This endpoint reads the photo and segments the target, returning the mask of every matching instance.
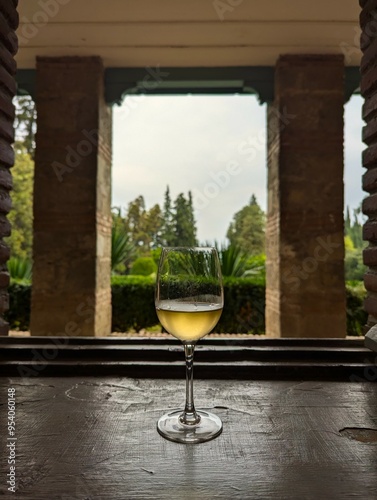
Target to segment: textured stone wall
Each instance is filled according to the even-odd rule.
[[[360,25],[362,30],[361,41],[361,47],[363,54],[361,64],[361,93],[365,99],[362,114],[366,124],[363,130],[363,140],[366,145],[363,155],[362,162],[366,170],[363,176],[363,188],[368,194],[363,203],[363,213],[369,217],[364,226],[364,239],[368,241],[369,245],[364,251],[364,262],[369,268],[364,278],[365,286],[368,291],[368,295],[365,304],[365,308],[369,315],[368,322],[369,327],[377,323],[377,0],[359,0],[362,10],[360,16]]]
[[[60,58],[37,58],[37,93],[36,98],[38,121],[36,140],[34,200],[34,255],[31,325],[31,335],[107,336],[110,332],[111,322],[110,262],[111,258],[111,217],[110,206],[111,184],[112,126],[111,110],[104,101],[104,72],[101,60],[96,57],[64,57]]]
[[[289,55],[280,57],[275,70],[275,100],[268,110],[268,195],[267,254],[266,327],[267,335],[287,337],[344,337],[346,333],[346,321],[344,271],[343,212],[343,128],[344,72],[343,57],[334,55]]]
[[[9,279],[6,263],[9,257],[9,249],[2,239],[10,234],[10,224],[7,219],[7,215],[11,207],[10,191],[12,187],[12,182],[10,170],[14,162],[14,153],[12,147],[14,136],[13,122],[14,118],[14,109],[12,100],[16,92],[16,85],[14,77],[16,70],[16,65],[14,57],[17,51],[17,39],[15,32],[18,26],[18,19],[17,8],[18,0],[0,1],[0,335],[8,335],[8,325],[3,318],[4,312],[9,308],[9,302],[7,290]]]

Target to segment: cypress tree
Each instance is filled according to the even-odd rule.
[[[172,210],[170,194],[169,186],[167,186],[165,193],[165,197],[164,202],[162,218],[163,218],[161,234],[161,241],[164,246],[174,246],[174,215]]]

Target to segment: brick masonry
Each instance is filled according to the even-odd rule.
[[[366,145],[362,159],[365,170],[363,177],[363,188],[368,194],[363,203],[363,213],[369,217],[363,228],[363,238],[370,243],[364,251],[364,262],[369,268],[364,277],[364,281],[368,294],[364,306],[368,314],[368,328],[377,323],[377,196],[377,0],[360,1],[361,10],[360,17],[360,25],[362,30],[361,39],[361,47],[363,54],[361,64],[361,92],[365,100],[362,113],[365,124],[363,131],[363,140]]]
[[[14,58],[18,45],[15,32],[18,26],[18,19],[17,8],[18,0],[8,0],[0,3],[0,335],[8,335],[9,327],[3,316],[9,306],[9,298],[7,290],[9,283],[9,275],[6,264],[9,257],[9,249],[3,241],[4,237],[9,236],[11,230],[7,215],[11,208],[10,191],[12,187],[12,182],[10,170],[14,162],[14,153],[12,147],[14,136],[13,122],[14,118],[14,108],[12,100],[16,92],[16,85],[14,77],[16,72],[16,64]]]
[[[342,56],[332,55],[288,55],[280,57],[275,70],[275,101],[268,109],[268,188],[267,253],[266,328],[267,335],[285,337],[346,337],[346,318],[344,272],[343,211],[343,135],[344,65]]]
[[[96,57],[62,57],[58,58],[37,58],[37,93],[36,98],[38,122],[36,140],[34,202],[34,255],[31,324],[31,335],[107,336],[111,329],[111,300],[110,277],[111,243],[111,198],[112,114],[104,99],[104,72],[101,60]]]

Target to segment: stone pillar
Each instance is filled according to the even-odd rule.
[[[342,55],[287,55],[279,57],[275,73],[275,101],[268,109],[268,196],[267,249],[266,331],[269,336],[286,337],[346,337],[346,317],[344,271],[343,186],[343,131],[344,67]]]
[[[101,60],[96,57],[63,57],[59,58],[37,58],[37,127],[35,165],[34,205],[33,284],[32,290],[31,335],[106,336],[111,332],[111,295],[110,280],[111,224],[110,198],[111,194],[112,116],[104,100],[104,72]]]
[[[377,324],[377,200],[377,110],[377,75],[376,42],[377,25],[376,14],[377,2],[360,0],[362,11],[360,15],[360,24],[362,31],[360,42],[361,49],[363,53],[361,64],[361,93],[365,99],[362,114],[366,124],[363,130],[363,140],[366,145],[362,159],[363,165],[366,170],[363,176],[363,188],[368,194],[363,203],[363,213],[369,217],[363,228],[363,238],[370,243],[364,251],[364,264],[369,267],[364,277],[364,281],[368,294],[364,306],[368,314],[368,328]]]
[[[11,230],[7,215],[11,207],[10,191],[12,187],[12,182],[10,170],[14,162],[14,153],[12,147],[14,139],[14,130],[13,126],[14,116],[14,108],[12,100],[16,92],[16,85],[14,77],[16,72],[16,65],[14,57],[17,51],[18,44],[15,32],[18,26],[17,0],[10,0],[6,2],[0,2],[0,112],[0,236],[0,335],[7,335],[10,327],[3,317],[9,306],[9,298],[7,288],[9,284],[9,275],[6,263],[9,258],[9,247],[4,243],[3,238],[10,235]]]

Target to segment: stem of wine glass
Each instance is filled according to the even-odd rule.
[[[180,422],[187,425],[193,425],[198,424],[200,420],[200,416],[196,412],[194,405],[193,392],[193,363],[195,344],[186,344],[185,342],[184,346],[186,362],[186,402],[184,411],[180,417]]]

